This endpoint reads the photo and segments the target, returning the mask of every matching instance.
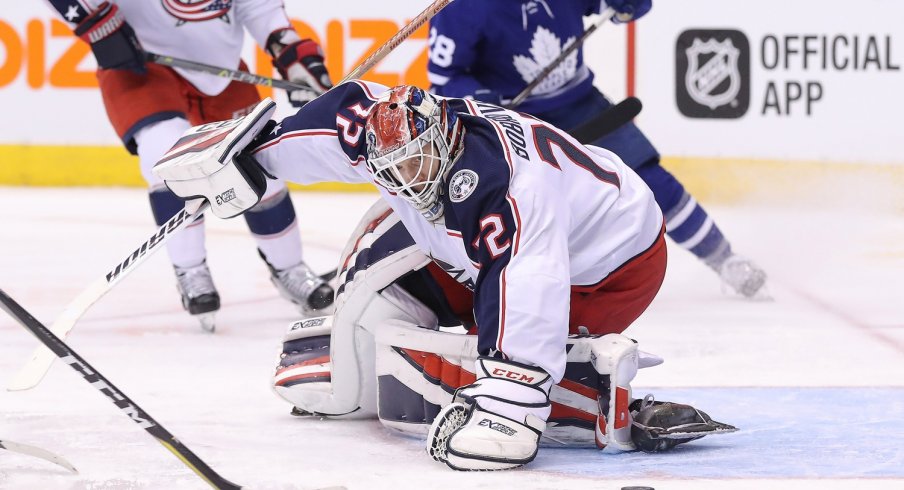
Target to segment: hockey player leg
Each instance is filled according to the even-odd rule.
[[[458,390],[455,402],[445,407],[436,417],[430,429],[427,449],[430,456],[456,470],[498,470],[514,468],[530,462],[535,458],[539,445],[539,441],[551,409],[549,393],[553,383],[549,375],[541,369],[509,361],[482,357],[475,362],[477,381]]]
[[[327,282],[314,273],[302,259],[302,246],[294,207],[285,182],[273,180],[268,182],[267,189],[259,204],[244,214],[248,226],[255,238],[260,255],[266,264],[270,273],[272,282],[282,297],[296,305],[302,315],[309,317],[318,313],[322,315],[330,312],[324,310],[333,304],[334,291]]]
[[[203,216],[170,239],[166,246],[175,274],[183,308],[200,322],[202,329],[212,333],[215,328],[214,316],[220,307],[220,299],[206,263],[204,225]],[[150,172],[155,163],[190,126],[188,122],[181,118],[173,118],[148,125],[137,132],[135,138],[143,176],[150,186],[149,200],[157,226],[161,226],[183,209],[185,203],[165,187],[163,183]]]
[[[657,157],[635,169],[638,174],[650,187],[664,215],[668,235],[678,244],[698,257],[718,274],[724,286],[747,298],[764,298],[769,296],[764,289],[767,274],[751,260],[734,253],[730,244],[717,225],[702,206],[688,193],[680,182],[669,172],[661,166]]]

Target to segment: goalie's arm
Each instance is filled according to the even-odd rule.
[[[185,199],[203,197],[210,203],[212,211],[221,218],[231,218],[256,205],[266,187],[265,176],[279,177],[289,181],[305,184],[329,181],[355,183],[371,182],[364,164],[363,123],[366,111],[375,98],[374,94],[386,90],[383,86],[354,81],[336,88],[300,110],[296,114],[278,122],[270,121],[276,104],[266,98],[248,115],[239,119],[192,127],[155,166],[154,171],[176,195]]]

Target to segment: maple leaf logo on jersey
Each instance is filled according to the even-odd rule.
[[[232,0],[161,0],[164,9],[171,15],[179,20],[178,26],[187,22],[199,22],[217,18],[221,18],[228,23],[229,21],[227,15],[232,6]]]
[[[513,64],[525,82],[530,83],[563,51],[564,47],[575,41],[574,37],[567,38],[564,43],[552,32],[540,25],[534,34],[529,51],[531,57],[516,54],[513,58]],[[575,50],[558,65],[531,93],[536,94],[549,93],[563,86],[576,75],[578,50]]]

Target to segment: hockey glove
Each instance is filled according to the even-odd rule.
[[[652,9],[652,0],[604,0],[605,4],[616,12],[612,19],[616,23],[627,23],[640,18]]]
[[[266,49],[273,58],[273,64],[285,80],[305,85],[309,88],[288,91],[288,97],[291,104],[295,107],[301,107],[332,87],[332,83],[324,63],[323,51],[317,43],[309,39],[302,40],[293,29],[281,29],[271,33],[266,43]]]
[[[145,74],[145,53],[133,30],[119,11],[118,6],[104,1],[97,10],[79,24],[74,31],[76,35],[89,44],[100,67],[106,69],[127,69],[139,74]]]
[[[456,470],[498,470],[514,468],[530,462],[535,458],[539,445],[539,439],[546,426],[546,421],[551,411],[549,393],[553,383],[549,375],[539,368],[493,358],[481,357],[475,363],[477,379],[475,383],[461,388],[456,393],[455,402],[443,408],[435,418],[428,434],[428,455]]]

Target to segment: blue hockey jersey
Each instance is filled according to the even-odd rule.
[[[446,7],[431,20],[429,37],[430,49],[428,76],[434,92],[439,95],[454,97],[473,96],[480,100],[493,100],[480,93],[488,89],[509,101],[523,90],[566,47],[584,32],[582,17],[600,12],[601,0],[456,0]],[[593,75],[583,62],[583,55],[580,47],[568,57],[532,91],[532,95],[519,106],[520,112],[541,113],[573,102],[588,94],[592,87]]]

